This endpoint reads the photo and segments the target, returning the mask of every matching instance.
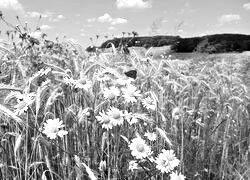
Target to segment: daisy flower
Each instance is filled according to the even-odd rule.
[[[137,123],[138,121],[138,119],[133,116],[131,112],[130,114],[126,109],[124,112],[124,117],[127,122],[131,125]]]
[[[68,134],[68,132],[64,130],[59,130],[59,129],[64,127],[66,125],[62,125],[63,122],[58,119],[60,118],[55,118],[57,119],[48,119],[46,123],[44,125],[44,129],[43,133],[47,135],[50,139],[54,139],[58,136],[62,137],[67,134]]]
[[[134,157],[138,159],[142,159],[147,157],[151,155],[151,150],[150,148],[141,137],[138,137],[133,139],[129,146],[131,151],[132,151],[131,153]]]
[[[139,169],[138,164],[135,160],[133,160],[129,162],[129,166],[128,170],[133,171],[137,169]]]
[[[179,175],[178,172],[172,172],[170,175],[170,180],[184,180],[185,178],[185,176],[180,173]]]
[[[111,118],[103,111],[99,113],[99,116],[96,116],[97,120],[98,121],[102,124],[102,128],[108,129],[106,130],[112,129],[113,125]]]
[[[165,173],[165,172],[167,173],[171,171],[177,166],[179,165],[179,160],[176,158],[173,150],[167,150],[163,149],[162,152],[163,153],[160,153],[156,159],[156,161],[155,161],[157,165],[156,166],[157,169],[161,171],[161,173]]]
[[[135,86],[131,85],[127,86],[126,88],[122,88],[122,90],[123,96],[125,100],[127,103],[132,102],[132,103],[137,101],[136,98],[136,97],[140,97],[141,96],[140,91],[137,91]]]
[[[74,85],[75,83],[75,88],[85,89],[83,90],[88,91],[92,86],[92,82],[90,80],[84,79],[80,79],[76,81],[75,81]]]
[[[98,72],[94,74],[94,78],[95,77],[97,81],[102,82],[108,81],[112,79],[111,78],[108,74],[104,74],[102,71],[98,71]]]
[[[114,86],[113,86],[109,88],[104,88],[103,92],[105,99],[113,100],[118,96],[120,95],[120,92],[118,88]]]
[[[35,94],[34,93],[24,94],[20,94],[22,93],[18,94],[17,95],[17,102],[18,104],[13,107],[16,109],[15,112],[16,115],[20,115],[26,112],[27,111],[29,106],[34,102],[35,98]]]
[[[142,101],[143,106],[149,110],[156,110],[156,104],[157,106],[156,100],[152,99],[154,98],[148,97],[143,100]]]
[[[157,136],[155,135],[157,134],[153,133],[148,132],[144,134],[145,138],[146,136],[148,140],[151,141],[155,141]]]
[[[124,114],[117,108],[113,107],[111,107],[107,113],[109,117],[110,117],[112,122],[114,126],[121,125],[123,124],[123,118]]]
[[[119,77],[116,81],[116,84],[120,85],[125,86],[131,85],[131,82],[134,82],[135,80],[131,78],[125,76],[120,78]]]

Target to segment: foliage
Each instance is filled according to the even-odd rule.
[[[170,45],[176,42],[179,38],[178,36],[155,36],[149,37],[151,36],[147,36],[143,37],[131,37],[115,38],[111,40],[108,40],[101,45],[101,48],[108,48],[112,46],[110,44],[112,43],[116,46],[114,47],[119,47],[120,44],[127,44],[128,47],[136,46],[143,47],[158,47],[168,45]]]
[[[250,49],[250,37],[249,35],[233,34],[217,34],[213,35],[210,35],[201,37],[187,38],[180,39],[180,41],[173,46],[173,49],[177,52],[193,52],[193,51],[209,53],[215,53],[232,52],[236,52],[249,51]]]
[[[134,37],[130,37],[116,38],[108,40],[101,45],[101,48],[107,48],[111,47],[111,43],[118,47],[125,44],[129,47],[136,46],[148,48],[153,47],[159,47],[164,46],[171,45],[173,50],[176,52],[195,52],[193,51],[204,53],[216,53],[231,52],[235,52],[250,51],[250,35],[232,34],[217,34],[215,35],[210,35],[201,37],[183,38],[176,36],[164,36]]]

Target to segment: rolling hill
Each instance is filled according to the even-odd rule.
[[[107,48],[111,47],[111,43],[116,47],[126,46],[129,47],[143,47],[147,48],[152,47],[171,46],[171,49],[176,52],[199,52],[214,53],[233,52],[237,52],[250,51],[250,35],[238,34],[217,34],[213,35],[210,35],[199,37],[183,38],[179,36],[152,36],[134,37],[130,37],[116,38],[109,40],[105,41],[99,48]]]

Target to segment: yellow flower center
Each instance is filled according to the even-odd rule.
[[[115,94],[114,93],[110,93],[108,96],[109,99],[111,100],[115,99]]]
[[[81,79],[77,82],[83,85],[87,83],[85,79]]]
[[[169,156],[167,159],[170,161],[173,161],[174,159],[174,157],[173,156]]]
[[[129,96],[132,97],[136,96],[135,95],[134,92],[129,92]]]
[[[137,151],[140,152],[144,152],[145,151],[144,146],[143,144],[137,144],[136,147]]]
[[[50,128],[50,133],[57,133],[59,129],[58,126],[54,125],[50,126],[52,127],[48,127]]]
[[[108,124],[110,121],[111,120],[107,117],[103,117],[103,124]]]
[[[162,160],[161,163],[162,166],[167,166],[169,164],[166,160]]]
[[[112,114],[112,117],[115,119],[119,119],[121,117],[120,112],[116,111],[115,110]]]

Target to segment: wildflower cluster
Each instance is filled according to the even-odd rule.
[[[172,180],[180,178],[180,179],[184,179],[185,177],[184,175],[180,174],[179,175],[173,171],[179,164],[180,162],[176,157],[173,150],[168,150],[162,149],[162,152],[156,157],[153,156],[153,151],[152,151],[150,146],[147,144],[145,140],[138,136],[139,137],[134,138],[129,145],[129,147],[131,151],[131,155],[138,160],[131,160],[129,163],[129,170],[134,171],[139,169],[139,164],[137,163],[141,163],[145,161],[145,160],[155,164],[155,168],[162,173],[172,173],[170,174],[171,180]],[[148,139],[150,141],[155,141],[156,139],[156,134],[154,133],[146,133],[145,135]]]

